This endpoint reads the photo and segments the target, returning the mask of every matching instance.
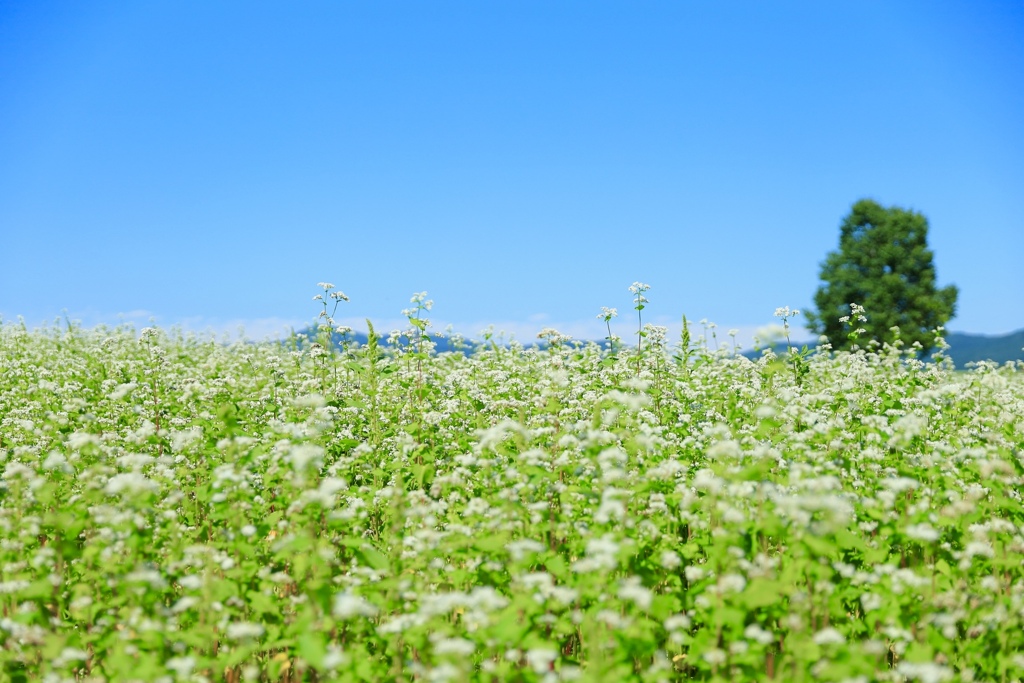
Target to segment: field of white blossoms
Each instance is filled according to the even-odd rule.
[[[323,345],[226,343],[159,329],[0,326],[0,679],[15,681],[747,681],[1017,681],[1024,676],[1024,364],[954,371],[945,361],[923,363],[897,346],[748,358],[698,342],[664,340],[663,330],[648,326],[638,346],[576,344],[549,330],[543,348],[489,344],[470,354],[431,353],[421,297],[404,344]]]

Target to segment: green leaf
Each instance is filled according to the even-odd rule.
[[[53,596],[55,590],[53,584],[47,579],[43,579],[32,582],[29,586],[18,592],[18,598],[25,600],[41,599]]]
[[[839,528],[834,533],[834,537],[839,547],[845,550],[852,550],[865,551],[867,547],[862,538],[846,528]]]
[[[252,660],[254,653],[261,647],[257,644],[248,645],[233,647],[228,653],[218,653],[218,666],[226,668],[231,668]]]
[[[326,642],[324,634],[314,631],[309,631],[298,636],[297,641],[297,650],[299,655],[308,663],[314,667],[320,668],[327,653],[326,646]]]
[[[834,557],[836,550],[836,545],[832,542],[820,537],[808,534],[802,538],[803,543],[813,554],[830,558]]]
[[[355,549],[355,552],[366,565],[376,570],[390,571],[390,564],[388,558],[382,553],[371,545],[365,543]]]
[[[504,551],[508,542],[507,537],[503,534],[493,534],[491,535],[482,535],[474,539],[473,546],[479,550],[488,553],[498,553]]]
[[[238,595],[238,587],[233,581],[226,579],[213,579],[210,586],[210,592],[214,600],[219,602],[223,602],[234,596]]]
[[[530,628],[529,621],[522,619],[519,613],[519,609],[513,604],[503,609],[496,618],[490,629],[492,636],[500,643],[507,646],[514,647],[520,643],[524,634],[528,632]]]
[[[428,465],[412,465],[412,471],[414,480],[420,489],[428,488],[433,480],[436,467]]]
[[[651,616],[659,621],[663,621],[671,615],[679,612],[682,605],[681,601],[676,595],[670,594],[658,594],[653,598],[649,612]]]
[[[915,641],[909,644],[906,651],[903,656],[906,661],[920,663],[933,661],[934,655],[933,648],[928,644]]]
[[[559,554],[552,554],[545,557],[544,564],[548,572],[557,579],[565,576],[568,568],[566,561]]]
[[[784,597],[783,585],[776,581],[760,578],[754,578],[746,587],[740,597],[741,603],[751,610],[755,610],[781,603]]]
[[[278,601],[274,598],[260,591],[251,591],[246,594],[247,602],[251,610],[262,619],[269,615],[279,616],[280,612]]]

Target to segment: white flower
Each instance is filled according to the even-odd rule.
[[[586,557],[573,563],[572,571],[581,573],[603,569],[613,569],[618,566],[617,554],[620,546],[610,536],[606,535],[600,538],[587,540]]]
[[[994,557],[994,549],[988,542],[982,541],[973,541],[968,543],[964,550],[964,555],[969,558],[976,556],[990,557]]]
[[[142,568],[128,574],[125,578],[130,582],[145,583],[156,589],[161,590],[166,587],[166,582],[163,576],[159,570],[148,568]]]
[[[293,403],[296,407],[311,408],[318,408],[326,405],[326,399],[321,395],[313,393],[299,396],[293,399]]]
[[[908,526],[905,530],[906,535],[913,539],[928,542],[933,542],[939,539],[940,535],[938,531],[926,523],[919,524]]]
[[[86,661],[89,657],[89,653],[81,649],[70,647],[65,647],[60,653],[53,663],[58,667],[62,667],[73,661]]]
[[[344,620],[349,619],[355,616],[362,616],[371,617],[375,615],[378,610],[376,606],[369,602],[363,597],[346,592],[335,595],[332,611],[333,616],[338,619]]]
[[[335,645],[332,644],[327,647],[327,653],[322,661],[323,668],[330,670],[336,669],[347,662],[347,656]]]
[[[613,495],[606,490],[600,506],[594,514],[594,521],[600,524],[606,524],[614,519],[617,522],[621,521],[626,515],[626,507],[622,502],[614,498]]]
[[[467,607],[478,609],[487,612],[492,612],[502,609],[507,605],[509,601],[492,587],[488,586],[481,586],[473,589],[466,598],[466,603]]]
[[[197,596],[184,596],[177,601],[171,608],[171,611],[175,613],[180,613],[188,610],[201,602]]]
[[[623,392],[617,389],[613,389],[606,394],[604,398],[615,402],[623,406],[628,410],[633,412],[638,411],[651,403],[651,398],[645,394],[636,394]],[[612,447],[607,450],[613,450],[620,451],[619,447]]]
[[[48,471],[58,469],[66,473],[73,472],[72,468],[68,465],[67,461],[63,454],[57,451],[51,451],[43,462],[42,465],[43,470]]]
[[[93,604],[93,599],[87,595],[83,595],[77,597],[72,600],[69,606],[71,610],[84,610]],[[28,582],[25,582],[27,588]],[[4,591],[0,590],[0,594]]]
[[[154,491],[159,488],[158,484],[137,472],[130,472],[117,474],[111,477],[104,488],[105,493],[112,495],[126,491],[132,493],[138,493],[148,491]]]
[[[194,669],[196,665],[196,659],[193,657],[174,657],[165,661],[165,666],[182,678],[188,677]]]
[[[476,647],[474,642],[463,638],[444,638],[435,642],[433,649],[435,654],[439,655],[446,654],[450,654],[462,657],[469,657],[474,652]]]
[[[678,568],[681,564],[681,559],[678,554],[673,551],[667,550],[661,553],[659,561],[662,567],[668,570],[672,570]]]
[[[902,435],[908,441],[914,437],[922,435],[927,429],[928,425],[927,417],[914,413],[901,416],[893,425],[894,430]]]
[[[632,576],[625,579],[619,588],[618,595],[621,599],[632,601],[642,610],[646,610],[650,608],[653,599],[653,595],[651,591],[643,586],[639,577]]]
[[[553,650],[536,648],[530,650],[525,653],[525,658],[529,666],[538,674],[550,672],[553,663],[557,657],[557,652]]]
[[[325,451],[322,447],[312,444],[300,444],[292,447],[287,455],[287,459],[297,473],[303,473],[311,466],[318,468],[322,462]]]
[[[90,444],[95,445],[99,445],[101,442],[100,436],[94,434],[78,431],[76,431],[69,436],[67,442],[68,447],[72,450],[80,450],[85,446]]]
[[[652,344],[659,345],[664,342],[667,332],[667,327],[663,326],[655,325],[647,323],[643,328]]]
[[[262,625],[249,622],[235,622],[228,624],[225,632],[226,636],[229,640],[240,640],[255,639],[261,637],[264,633],[265,629]]]
[[[716,494],[721,491],[725,484],[724,480],[715,475],[714,471],[704,468],[695,473],[693,481],[693,486],[698,490],[703,490],[712,494]]]
[[[424,672],[424,680],[428,683],[446,683],[458,679],[462,673],[457,667],[449,663],[445,662],[432,667]]]
[[[191,590],[199,590],[204,585],[201,577],[194,575],[187,575],[180,578],[178,582],[182,587]]]
[[[719,589],[724,593],[731,592],[740,592],[745,588],[747,581],[742,575],[731,573],[722,576],[719,580],[718,585]]]
[[[649,300],[645,297],[643,293],[649,290],[650,286],[647,284],[639,282],[634,282],[629,288],[629,290],[634,296],[633,302],[639,306],[649,302]]]
[[[546,548],[543,544],[532,539],[524,539],[526,538],[513,541],[507,544],[506,548],[514,561],[520,561],[529,554],[541,553]]]
[[[329,476],[323,478],[318,488],[321,494],[325,496],[333,496],[342,491],[347,490],[349,485],[345,479],[338,477]]]
[[[744,631],[744,637],[748,639],[756,642],[762,645],[768,645],[774,642],[774,634],[771,632],[764,629],[756,624],[750,624]]]
[[[202,436],[202,431],[200,427],[193,427],[188,429],[180,431],[176,430],[170,433],[171,445],[171,450],[177,453],[186,448],[187,446],[196,441]]]
[[[410,628],[416,627],[421,625],[427,621],[427,617],[417,613],[406,614],[400,614],[381,624],[377,628],[377,632],[381,634],[399,634]]]
[[[112,393],[108,395],[108,399],[112,401],[118,401],[124,398],[129,393],[137,387],[137,383],[127,383],[118,385]]]
[[[953,671],[945,666],[929,662],[914,663],[914,662],[901,661],[896,667],[896,672],[910,679],[921,681],[921,683],[941,683],[953,679]]]
[[[716,442],[710,445],[707,450],[707,455],[710,460],[736,459],[742,457],[742,450],[740,444],[736,440],[730,439],[726,439]],[[709,470],[702,470],[703,473]]]
[[[909,490],[913,490],[918,488],[920,484],[917,480],[907,477],[888,477],[881,480],[882,486],[887,490],[893,493],[899,494]]]
[[[879,609],[884,603],[884,599],[880,596],[876,594],[868,592],[861,595],[860,600],[862,606],[865,612],[870,612]]]
[[[664,622],[664,628],[669,632],[689,629],[693,623],[690,617],[684,614],[677,614],[667,618]]]
[[[845,636],[833,627],[826,627],[816,633],[813,637],[813,641],[819,645],[829,645],[833,644],[837,645],[845,643]]]

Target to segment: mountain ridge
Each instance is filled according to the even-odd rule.
[[[945,339],[949,347],[947,354],[957,368],[964,368],[969,363],[991,361],[1001,364],[1013,361],[1024,361],[1024,328],[1002,335],[993,335],[958,332],[946,332]],[[434,340],[436,352],[454,352],[471,353],[475,348],[492,343],[504,346],[504,342],[479,341],[466,339],[459,347],[447,336]],[[349,334],[349,340],[359,345],[366,345],[368,338],[366,333],[354,332]],[[295,333],[296,337],[311,340],[316,338],[316,329],[309,327]],[[758,350],[744,350],[742,354],[751,357],[758,357],[762,351]],[[604,340],[574,340],[584,344],[592,341],[602,346],[608,343]],[[341,335],[335,333],[333,339],[337,346],[341,347]],[[775,344],[771,348],[785,350],[785,344]],[[387,346],[386,337],[381,337],[380,342],[383,346]],[[529,346],[536,345],[537,341],[523,344]],[[801,342],[793,346],[803,346]]]

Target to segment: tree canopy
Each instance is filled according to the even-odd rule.
[[[817,309],[808,313],[809,326],[815,333],[827,336],[834,348],[846,348],[853,343],[848,334],[850,325],[865,331],[862,337],[890,343],[896,337],[890,328],[899,327],[899,336],[907,346],[919,341],[925,351],[930,349],[934,341],[933,331],[954,316],[958,291],[954,284],[937,290],[932,251],[927,246],[928,221],[923,214],[897,207],[884,207],[871,199],[862,199],[854,204],[842,223],[838,250],[829,253],[821,266],[821,284],[813,298]],[[852,303],[864,307],[867,320],[850,320]]]

